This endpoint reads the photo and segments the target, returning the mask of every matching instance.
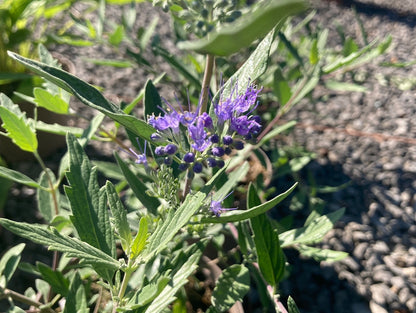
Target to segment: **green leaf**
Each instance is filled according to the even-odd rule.
[[[284,77],[280,68],[277,68],[275,72],[274,71],[273,91],[274,93],[277,97],[279,101],[281,106],[282,106],[288,102],[292,95],[291,89],[288,82]]]
[[[295,126],[297,122],[295,121],[290,121],[286,123],[275,128],[266,134],[260,141],[256,146],[259,147],[263,146],[265,144],[270,140],[283,132]]]
[[[121,308],[124,309],[130,310],[143,307],[151,302],[160,294],[170,281],[170,277],[161,276],[154,282],[152,282],[142,288],[138,289],[134,295],[129,299],[125,307]]]
[[[344,82],[340,82],[333,80],[327,80],[329,81],[325,81],[325,84],[326,88],[337,91],[357,92],[363,92],[367,91],[367,87],[363,86],[357,84]]]
[[[90,161],[75,137],[71,134],[67,134],[67,140],[70,162],[69,171],[65,174],[70,185],[65,187],[65,191],[70,202],[73,215],[71,219],[79,235],[80,239],[97,248],[108,255],[115,257],[115,244],[113,231],[110,224],[108,211],[106,206],[107,200],[105,189],[100,189],[98,185],[97,178],[96,168],[91,168]]]
[[[212,294],[212,303],[215,309],[221,312],[223,312],[229,309],[238,301],[242,301],[244,296],[246,295],[250,288],[250,275],[248,269],[244,265],[240,264],[234,264],[224,270],[218,279],[218,280]]]
[[[279,236],[274,230],[271,223],[266,214],[262,214],[250,219],[251,228],[253,230],[255,247],[257,254],[258,262],[260,270],[264,278],[273,288],[277,287],[279,281],[283,278],[285,266],[285,257],[279,243]],[[258,206],[261,202],[254,187],[251,185],[248,192],[248,206]]]
[[[287,302],[288,309],[288,313],[300,313],[299,309],[297,307],[295,302],[291,296],[289,296]]]
[[[272,44],[274,36],[274,30],[272,30],[259,44],[255,50],[250,56],[244,64],[240,67],[238,71],[234,73],[232,77],[226,82],[221,90],[216,94],[214,98],[213,103],[217,102],[221,99],[225,99],[229,97],[236,85],[240,87],[237,91],[238,94],[243,94],[245,91],[245,87],[247,87],[249,83],[254,81],[266,71],[270,48]],[[213,110],[213,106],[211,106],[211,110]]]
[[[148,231],[148,222],[146,218],[142,217],[140,220],[139,224],[139,228],[131,246],[131,253],[130,258],[132,259],[136,259],[144,248],[145,248],[149,234]]]
[[[200,53],[227,56],[236,52],[245,47],[249,46],[253,41],[266,35],[277,24],[282,25],[284,20],[289,16],[300,12],[306,8],[306,3],[302,0],[270,0],[268,1],[263,1],[261,5],[255,6],[253,10],[242,16],[233,23],[227,25],[221,28],[218,31],[209,33],[205,38],[190,42],[181,42],[177,45],[180,49],[193,50]]]
[[[311,244],[315,243],[320,242],[328,231],[332,229],[335,222],[339,220],[343,215],[345,211],[345,207],[336,211],[326,215],[321,216],[317,218],[312,221],[306,226],[299,228],[290,230],[280,234],[279,236],[281,245],[282,247],[286,247],[297,244]]]
[[[0,177],[3,177],[11,180],[18,183],[23,184],[27,186],[37,188],[41,188],[41,186],[35,181],[23,174],[17,171],[10,169],[6,167],[0,166]]]
[[[135,66],[135,64],[129,61],[120,60],[104,59],[86,58],[82,58],[86,61],[97,65],[110,66],[120,68],[127,68]]]
[[[56,123],[52,124],[49,124],[44,122],[40,120],[39,119],[36,123],[36,130],[49,133],[54,134],[65,136],[68,132],[72,134],[77,137],[81,137],[85,131],[85,129],[78,127],[74,127],[61,125]],[[97,139],[98,137],[93,135],[92,139]]]
[[[8,282],[9,282],[13,275],[20,261],[22,252],[25,247],[25,243],[22,243],[17,245],[10,249],[6,252],[4,254],[0,260],[0,277],[4,277],[5,280],[1,279],[0,278],[0,283],[4,283],[4,285],[0,284],[0,289],[6,288]]]
[[[319,52],[318,49],[318,40],[316,39],[314,39],[312,43],[312,45],[309,58],[310,64],[314,65],[317,64],[320,58]]]
[[[223,213],[220,217],[202,217],[199,223],[222,223],[235,222],[255,217],[266,212],[274,207],[279,203],[285,199],[296,187],[297,183],[296,182],[293,186],[283,193],[278,195],[272,199],[262,204],[252,207],[250,207],[246,210],[236,210]]]
[[[63,312],[64,313],[88,313],[89,311],[86,296],[85,289],[82,281],[77,271],[72,278],[68,294],[66,298],[65,306]]]
[[[49,223],[52,221],[56,214],[54,203],[55,199],[54,198],[51,191],[45,190],[50,188],[48,177],[52,180],[52,184],[55,185],[56,183],[56,179],[54,173],[49,169],[45,169],[47,170],[42,172],[39,178],[39,185],[44,187],[44,189],[38,188],[36,196],[38,209],[43,218]],[[55,194],[56,198],[56,203],[59,203],[59,192],[56,190]]]
[[[143,258],[148,260],[153,256],[157,254],[164,249],[167,245],[181,228],[188,223],[192,216],[199,210],[207,196],[215,185],[215,183],[219,176],[225,171],[226,167],[224,167],[216,173],[205,185],[201,190],[193,194],[188,194],[181,206],[173,212],[172,208],[168,213],[164,221],[158,224],[158,226],[149,239],[147,247],[143,253]]]
[[[163,111],[161,110],[162,104],[161,98],[156,88],[153,84],[152,80],[149,79],[146,83],[145,88],[144,101],[143,99],[144,105],[145,118],[147,119],[147,116],[154,114],[156,116],[160,115],[158,114],[163,114]]]
[[[122,41],[124,37],[125,33],[123,25],[118,25],[116,29],[114,31],[109,37],[108,40],[110,44],[117,47]]]
[[[0,96],[0,117],[3,123],[2,125],[6,130],[8,135],[17,146],[24,151],[33,152],[37,151],[38,143],[34,129],[27,119],[26,114],[22,112],[18,106],[11,101],[6,95],[1,93]]]
[[[115,157],[119,166],[123,173],[133,192],[138,199],[143,205],[143,206],[153,214],[157,215],[157,208],[159,207],[160,203],[158,199],[150,196],[146,193],[147,187],[137,176],[136,174],[132,172],[128,166],[120,157],[116,152]]]
[[[304,245],[297,245],[296,248],[302,255],[308,257],[312,257],[315,261],[319,262],[323,261],[328,262],[334,262],[339,261],[347,257],[348,253],[347,252],[330,250],[328,249],[321,249]]]
[[[115,189],[113,184],[109,181],[107,181],[106,186],[106,191],[110,209],[112,214],[113,219],[114,227],[119,236],[121,240],[122,247],[124,251],[128,251],[129,248],[132,241],[132,237],[131,232],[127,218],[127,212],[122,203],[116,190]]]
[[[34,88],[33,92],[35,97],[35,101],[37,105],[55,113],[60,114],[68,114],[69,104],[65,101],[58,95],[54,95],[48,92],[48,91],[38,87]]]
[[[51,287],[54,292],[63,295],[61,296],[65,296],[68,294],[69,288],[69,280],[66,278],[64,276],[61,272],[52,270],[50,267],[38,262],[37,264],[37,268],[39,271],[42,277],[42,279],[46,281]]]
[[[83,103],[103,113],[107,116],[118,122],[135,134],[143,139],[150,140],[150,135],[155,132],[154,128],[143,121],[138,119],[134,116],[128,115],[121,111],[119,107],[110,102],[95,88],[74,76],[64,71],[30,59],[25,58],[12,52],[8,51],[9,56],[26,66],[39,75],[47,79],[63,89],[73,94]]]
[[[173,260],[173,267],[171,275],[173,277],[170,283],[163,290],[152,302],[150,306],[146,309],[145,313],[159,313],[171,303],[175,300],[175,295],[182,286],[186,284],[188,278],[195,270],[198,266],[199,260],[205,247],[205,244],[201,242],[197,242],[188,248],[185,252],[180,254],[179,257]]]
[[[59,251],[65,253],[70,257],[79,258],[83,263],[91,265],[95,270],[106,269],[116,271],[119,267],[119,262],[107,254],[92,246],[75,238],[60,234],[55,228],[46,229],[44,225],[31,224],[13,221],[2,218],[0,218],[0,225],[12,232],[33,242],[47,246],[51,250]]]

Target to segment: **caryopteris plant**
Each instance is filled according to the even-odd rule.
[[[294,124],[276,127],[274,121],[267,127],[257,111],[267,112],[267,103],[262,103],[261,96],[266,91],[255,83],[266,70],[271,51],[290,44],[281,30],[287,17],[305,9],[304,0],[259,1],[250,7],[243,1],[198,1],[153,1],[173,14],[176,26],[193,33],[188,41],[182,41],[178,47],[203,55],[206,63],[198,100],[169,101],[162,98],[151,80],[142,88],[144,116],[138,117],[130,113],[137,102],[119,105],[108,100],[94,87],[59,68],[45,48],[39,46],[40,62],[9,52],[10,57],[44,79],[44,87],[36,89],[26,100],[57,113],[72,115],[69,105],[70,94],[98,113],[86,129],[44,123],[28,117],[4,94],[0,95],[0,116],[4,130],[0,134],[8,137],[23,150],[33,153],[43,170],[38,179],[33,179],[20,172],[1,166],[0,176],[36,189],[39,212],[45,221],[43,225],[0,219],[1,226],[18,235],[54,251],[52,265],[38,264],[24,267],[37,275],[36,290],[29,288],[24,295],[9,289],[9,283],[19,263],[24,244],[17,245],[4,254],[0,261],[0,297],[9,301],[9,312],[149,312],[186,312],[190,310],[212,312],[226,312],[233,307],[242,310],[245,297],[254,286],[260,296],[259,305],[266,311],[287,312],[279,298],[279,282],[287,276],[285,255],[282,248],[291,247],[321,260],[338,260],[346,253],[319,249],[311,246],[320,241],[342,215],[343,210],[324,215],[313,211],[303,227],[283,231],[266,214],[296,189],[296,184],[279,194],[266,198],[260,178],[248,180],[256,157],[271,139]],[[47,168],[38,152],[37,134],[39,130],[66,135],[67,152],[61,160],[57,173]],[[256,42],[256,47],[237,72],[215,89],[214,77],[219,77],[214,66],[217,55],[225,58]],[[84,150],[89,140],[111,140],[115,145],[114,164],[90,161]],[[189,289],[196,289],[204,268],[208,269],[216,283],[207,302],[197,303],[192,298]],[[319,53],[325,44],[319,39],[311,43],[310,73],[318,73],[324,59]],[[307,94],[296,90],[287,93],[284,103],[294,103]],[[114,121],[116,131],[106,129],[100,124],[105,116]],[[117,131],[123,127],[131,143],[122,142]],[[288,312],[299,312],[292,298],[288,299]],[[101,186],[97,177],[100,170],[109,179]],[[311,84],[316,85],[315,75]],[[309,82],[302,82],[305,89]],[[293,64],[293,56],[287,56]]]

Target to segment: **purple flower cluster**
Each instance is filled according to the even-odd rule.
[[[231,96],[225,99],[220,99],[217,103],[213,103],[213,116],[205,112],[199,115],[190,111],[177,110],[166,101],[167,107],[163,115],[148,117],[148,123],[158,131],[151,136],[152,140],[164,144],[155,148],[155,155],[166,164],[171,164],[172,160],[179,163],[179,170],[190,170],[196,173],[202,172],[204,167],[224,167],[223,157],[232,153],[233,149],[240,150],[244,148],[244,142],[255,137],[261,129],[261,122],[260,117],[252,114],[258,105],[257,100],[258,95],[261,90],[250,84],[243,94],[239,94],[236,86],[232,92]]]

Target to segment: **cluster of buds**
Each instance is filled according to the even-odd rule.
[[[257,107],[257,97],[260,91],[250,84],[243,94],[237,96],[237,87],[233,91],[230,97],[214,103],[213,116],[205,112],[198,116],[199,106],[195,112],[177,110],[166,101],[167,107],[163,115],[148,117],[148,123],[158,131],[150,137],[159,145],[155,150],[155,155],[169,165],[174,161],[178,162],[180,171],[188,170],[192,173],[201,173],[205,167],[222,168],[225,164],[223,159],[224,155],[230,155],[234,149],[239,150],[243,149],[245,141],[252,140],[261,130],[260,117],[252,114],[253,110]]]

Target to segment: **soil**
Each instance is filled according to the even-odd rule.
[[[363,41],[357,17],[362,21],[369,41],[392,34],[394,47],[383,57],[360,68],[357,75],[365,76],[363,84],[368,92],[336,92],[318,88],[314,94],[315,103],[302,102],[283,118],[295,119],[299,122],[293,133],[284,139],[288,143],[299,145],[317,154],[317,158],[306,167],[302,174],[312,174],[318,186],[338,186],[350,181],[346,187],[334,193],[320,195],[326,202],[326,209],[332,211],[344,206],[346,213],[324,240],[321,247],[349,252],[349,257],[339,262],[327,264],[301,258],[293,251],[288,251],[287,255],[293,275],[280,285],[283,302],[290,293],[303,313],[349,312],[362,313],[416,313],[416,121],[416,66],[401,67],[381,66],[382,62],[396,63],[412,61],[416,53],[416,2],[409,0],[394,1],[386,0],[344,0],[332,1],[316,0],[311,4],[317,11],[314,22],[330,29],[330,45],[340,45],[335,26],[340,25],[345,33]],[[104,88],[104,93],[108,98],[129,100],[135,96],[149,77],[139,67],[119,70],[91,65],[84,57],[112,57],[115,52],[98,46],[83,48],[56,46],[52,50],[71,60],[76,68],[76,75],[90,83]],[[41,222],[41,218],[36,215],[34,192],[29,188],[13,185],[2,215],[15,220]],[[50,253],[29,242],[23,254],[24,261],[32,263],[36,261],[50,263]],[[148,25],[156,15],[165,17],[161,11],[146,3],[140,5],[138,23],[142,26]],[[41,170],[31,160],[10,164],[14,168],[32,177],[37,177]],[[159,23],[157,31],[169,50],[175,49],[172,40],[173,36],[168,23]],[[112,146],[95,145],[88,147],[88,153],[106,160],[111,157]],[[2,250],[21,241],[18,237],[0,229]],[[64,152],[62,148],[46,159],[47,166],[56,171],[57,161]],[[114,18],[121,15],[118,10],[107,11]],[[160,90],[167,99],[172,90]],[[33,277],[20,273],[23,282]],[[15,282],[17,290],[22,284]],[[252,312],[262,312],[259,307]]]

